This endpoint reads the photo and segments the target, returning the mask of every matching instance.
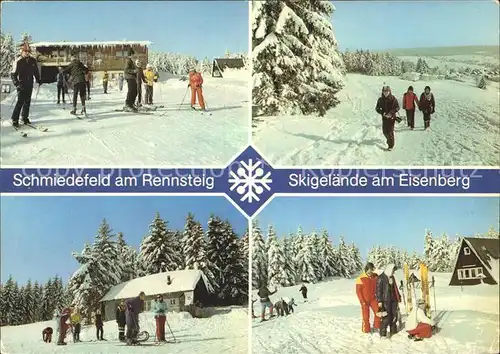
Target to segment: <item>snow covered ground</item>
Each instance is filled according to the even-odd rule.
[[[79,120],[69,114],[70,106],[67,99],[66,110],[56,104],[57,91],[54,84],[41,86],[37,99],[33,92],[31,116],[32,122],[50,130],[44,133],[27,127],[22,128],[28,133],[28,138],[22,138],[10,125],[10,118],[13,107],[14,93],[7,97],[1,103],[2,124],[1,129],[1,165],[124,165],[128,166],[155,165],[225,165],[238,152],[248,144],[249,124],[248,93],[248,72],[242,71],[239,75],[226,78],[212,78],[206,74],[204,78],[204,94],[211,116],[192,111],[189,106],[190,92],[186,95],[184,104],[180,106],[187,89],[187,82],[173,77],[154,86],[154,104],[166,106],[151,115],[115,112],[124,106],[126,91],[120,92],[112,82],[107,95],[103,94],[100,82],[95,82],[87,108],[89,118]]]
[[[498,98],[499,85],[493,81],[486,90],[477,89],[472,83],[442,80],[429,82],[424,81],[412,82],[390,77],[375,77],[353,74],[347,74],[345,83],[345,87],[339,94],[341,104],[327,112],[324,117],[300,116],[256,117],[253,142],[265,156],[269,162],[275,165],[437,165],[457,166],[474,165],[498,166],[500,162],[500,144],[498,140],[500,120]],[[436,98],[436,112],[431,121],[431,129],[423,132],[423,120],[421,112],[416,112],[415,118],[416,126],[414,131],[409,130],[404,121],[396,125],[396,146],[392,152],[385,151],[386,144],[381,127],[381,119],[375,111],[376,101],[380,96],[383,83],[390,85],[394,94],[400,102],[409,85],[413,85],[419,96],[426,85],[430,85]],[[405,114],[401,109],[400,113],[403,118]]]
[[[95,328],[91,326],[83,328],[80,337],[81,343],[73,343],[69,337],[67,346],[56,346],[54,341],[50,344],[43,343],[41,332],[47,326],[55,327],[54,321],[43,322],[13,327],[2,327],[2,354],[38,354],[59,353],[92,354],[104,353],[108,354],[157,353],[167,353],[188,354],[199,353],[216,354],[221,353],[248,354],[248,314],[247,309],[233,307],[232,309],[226,308],[218,309],[212,317],[201,319],[186,318],[185,314],[168,314],[167,319],[178,343],[154,346],[154,323],[153,314],[140,314],[141,330],[147,330],[150,334],[150,339],[140,347],[129,347],[118,341],[118,332],[116,322],[112,321],[104,323],[104,334],[105,342],[95,341]],[[168,341],[172,339],[167,327],[166,337]]]
[[[498,286],[482,285],[464,288],[447,286],[451,274],[439,273],[435,275],[436,283],[436,303],[437,311],[436,318],[441,318],[438,325],[442,330],[432,337],[421,342],[414,342],[408,339],[405,331],[400,332],[390,339],[381,339],[378,333],[370,334],[361,334],[361,313],[359,303],[355,293],[355,279],[340,279],[308,285],[309,303],[302,303],[299,287],[282,288],[270,298],[276,302],[280,297],[295,298],[298,305],[295,309],[295,314],[261,323],[255,318],[252,333],[252,348],[255,353],[317,354],[348,353],[374,353],[479,354],[499,352],[499,306],[498,301],[499,291]],[[395,275],[398,282],[403,278],[402,271],[398,271]],[[260,315],[260,306],[257,301],[255,305],[255,313]],[[431,306],[434,307],[431,291]],[[417,289],[417,296],[420,296],[420,289]]]

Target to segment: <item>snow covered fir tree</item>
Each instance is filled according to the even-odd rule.
[[[258,107],[261,114],[276,115],[281,113],[300,114],[313,114],[324,115],[328,109],[336,106],[339,102],[336,95],[343,87],[344,66],[337,48],[337,44],[330,19],[335,9],[330,2],[316,0],[282,1],[267,0],[252,2],[253,104]]]
[[[65,284],[60,276],[53,276],[44,285],[30,280],[22,286],[12,277],[0,284],[0,325],[5,326],[18,325],[42,321],[52,320],[55,311],[59,312],[71,304],[75,305],[87,323],[91,317],[91,313],[100,307],[99,302],[112,286],[143,276],[168,271],[188,269],[197,269],[203,272],[213,290],[211,303],[215,306],[242,305],[248,302],[248,260],[249,238],[248,231],[241,237],[234,230],[230,222],[214,215],[207,221],[205,229],[192,213],[187,215],[183,230],[170,229],[168,222],[157,213],[149,226],[149,231],[137,248],[126,243],[126,234],[121,232],[115,233],[109,223],[104,219],[98,228],[92,243],[84,245],[80,252],[74,252],[73,256],[78,264],[78,268]]]
[[[252,225],[252,288],[257,289],[264,284],[271,289],[296,285],[300,283],[316,283],[332,277],[351,278],[356,277],[362,269],[365,262],[371,262],[379,269],[390,263],[395,264],[396,268],[401,269],[406,262],[411,269],[417,269],[421,263],[426,263],[430,272],[450,272],[454,269],[457,254],[462,240],[462,236],[450,237],[445,234],[438,237],[433,235],[430,230],[426,230],[421,240],[425,250],[421,255],[414,251],[410,253],[405,249],[398,249],[391,245],[386,246],[376,245],[370,248],[366,257],[362,257],[359,247],[354,243],[348,243],[343,236],[332,238],[327,230],[323,230],[319,233],[313,230],[306,234],[300,225],[295,233],[285,236],[279,237],[273,225],[269,225],[265,233],[256,219]],[[477,234],[473,237],[500,238],[500,234],[498,230],[492,227],[486,234]]]

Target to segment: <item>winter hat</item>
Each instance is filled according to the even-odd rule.
[[[424,91],[427,90],[431,91],[431,90],[430,86],[425,86]]]

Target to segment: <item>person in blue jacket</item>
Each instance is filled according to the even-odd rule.
[[[156,337],[159,342],[166,342],[165,335],[165,327],[166,317],[167,305],[164,301],[162,294],[157,296],[157,301],[155,302],[153,311],[155,316],[156,322]]]

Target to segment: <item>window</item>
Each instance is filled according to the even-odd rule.
[[[457,275],[459,280],[480,279],[484,278],[483,272],[483,268],[481,267],[474,267],[476,268],[464,269],[458,269],[457,271]]]
[[[10,93],[11,89],[10,85],[6,84],[3,84],[2,87],[2,93]]]
[[[172,305],[176,305],[176,299],[170,299],[170,304]]]
[[[471,276],[471,278],[475,278],[476,276],[476,269],[472,269],[470,270]]]
[[[463,272],[465,272],[465,278],[468,279],[470,278],[470,271],[471,270],[467,269]]]
[[[464,247],[464,255],[470,255],[471,253],[470,248],[468,247]]]
[[[124,57],[126,56],[124,51],[116,51],[115,54],[115,56],[119,58]]]

